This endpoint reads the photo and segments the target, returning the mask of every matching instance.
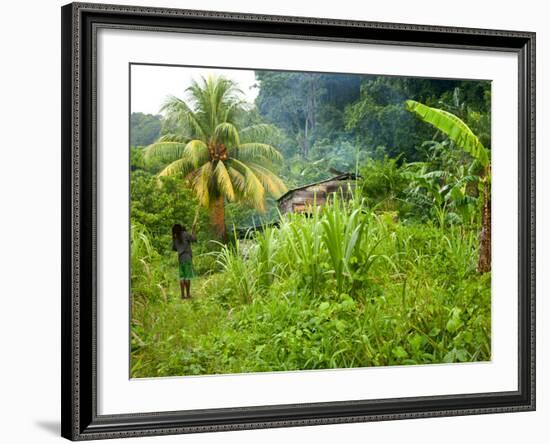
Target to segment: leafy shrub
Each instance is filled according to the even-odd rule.
[[[408,215],[411,211],[411,204],[404,200],[406,190],[409,184],[409,178],[405,175],[399,158],[391,158],[385,156],[380,159],[369,159],[363,166],[360,171],[361,179],[359,184],[362,197],[366,200],[367,205],[378,212],[395,212],[402,216]]]

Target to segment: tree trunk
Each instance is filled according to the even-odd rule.
[[[217,235],[223,242],[227,242],[227,235],[225,227],[224,197],[220,196],[215,199],[211,204],[210,209],[210,217],[211,223],[214,228]]]
[[[491,271],[491,208],[490,187],[488,181],[484,182],[483,193],[482,227],[480,235],[480,243],[478,263],[477,269],[479,273],[485,273]]]
[[[307,116],[306,117],[304,125],[304,131],[303,152],[303,159],[307,158],[309,150],[309,122]]]

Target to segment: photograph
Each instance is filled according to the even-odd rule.
[[[520,443],[532,425],[527,416],[510,414],[537,410],[536,272],[537,262],[536,162],[537,44],[536,26],[515,19],[534,16],[514,10],[514,19],[497,21],[491,8],[451,20],[441,8],[392,16],[309,8],[247,9],[232,4],[231,11],[202,8],[73,3],[61,7],[61,308],[61,436],[71,440],[136,438],[231,431],[239,439],[253,429],[282,429],[268,436],[293,436],[290,441],[320,441],[295,435],[323,430],[359,430],[380,441],[397,426],[431,420],[438,433],[419,435],[465,440],[454,428],[493,441],[495,431]],[[499,426],[496,413],[506,414],[507,429]],[[42,222],[29,214],[34,226]]]
[[[444,365],[491,361],[491,80],[394,76],[366,73],[311,72],[246,68],[129,63],[129,136],[130,166],[130,295],[130,378],[217,375],[439,364]]]

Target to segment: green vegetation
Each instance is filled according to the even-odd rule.
[[[139,112],[135,113],[132,113],[130,117],[132,130],[130,136],[130,142],[132,146],[146,146],[157,140],[160,135],[162,125],[161,116],[157,115],[145,114]]]
[[[480,254],[478,262],[478,269],[481,273],[490,271],[491,263],[491,248],[490,244],[491,236],[490,201],[490,164],[489,153],[479,139],[461,119],[447,111],[429,107],[409,99],[406,103],[407,109],[419,115],[421,119],[431,124],[448,136],[450,140],[470,154],[479,164],[483,168],[481,176],[475,178],[480,185],[480,190],[482,194],[483,207],[482,212],[482,229],[480,239]],[[463,180],[458,180],[451,190],[464,200],[465,194],[465,184]]]
[[[147,147],[144,152],[144,161],[162,161],[168,164],[159,172],[159,177],[181,175],[189,182],[201,204],[209,209],[212,223],[219,237],[225,239],[225,200],[244,202],[262,212],[265,211],[265,198],[266,190],[276,197],[286,191],[286,186],[271,170],[273,162],[282,162],[282,156],[273,146],[266,142],[273,130],[269,125],[260,124],[239,128],[239,114],[244,111],[238,96],[239,91],[233,81],[222,78],[209,77],[200,83],[194,82],[187,90],[191,99],[187,102],[177,97],[169,97],[161,109],[166,112],[168,125],[176,132],[164,135],[159,141]]]
[[[161,134],[148,148],[132,148],[131,197],[131,287],[132,291],[131,376],[146,377],[483,361],[491,359],[491,281],[490,268],[490,229],[489,194],[490,174],[490,84],[486,82],[390,78],[386,77],[257,71],[259,93],[254,107],[243,103],[236,84],[223,79],[209,78],[191,85],[188,101],[172,98],[165,102]],[[275,199],[283,190],[332,176],[329,168],[361,174],[349,200],[344,191],[332,195],[324,206],[311,205],[307,214],[278,214]],[[177,257],[171,250],[170,226],[177,221],[189,227],[196,216],[199,227],[193,262],[198,277],[192,281],[191,300],[181,301],[177,272]],[[213,217],[212,201],[220,202],[224,218]],[[237,229],[261,224],[263,229],[251,229],[242,237]]]

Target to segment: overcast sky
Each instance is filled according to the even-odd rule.
[[[190,86],[193,79],[198,79],[209,74],[222,75],[235,81],[243,92],[245,100],[253,102],[258,93],[258,89],[253,87],[255,80],[254,70],[197,68],[166,66],[140,65],[131,65],[131,112],[140,112],[148,114],[159,114],[159,110],[166,97],[172,95],[185,99],[185,89]]]

